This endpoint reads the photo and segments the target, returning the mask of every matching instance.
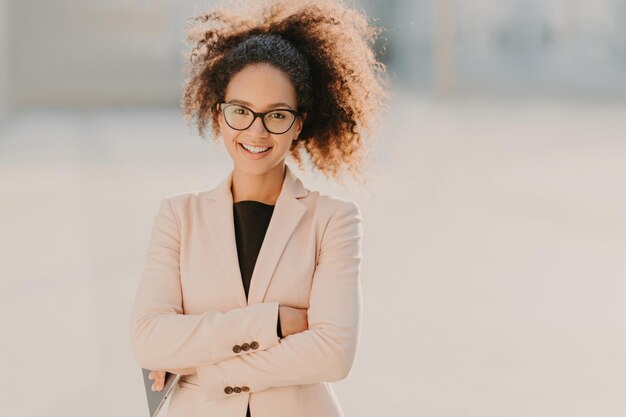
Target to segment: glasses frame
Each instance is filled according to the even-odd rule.
[[[265,112],[256,112],[244,105],[235,103],[230,103],[222,102],[216,104],[219,111],[223,113],[224,109],[230,106],[236,106],[244,108],[253,114],[253,119],[247,127],[243,128],[236,128],[231,125],[228,121],[225,115],[224,116],[225,121],[229,127],[235,130],[242,131],[246,130],[253,124],[257,117],[260,117],[263,125],[265,129],[269,132],[273,134],[283,134],[287,132],[293,125],[297,117],[302,115],[302,112],[290,109],[284,108],[277,108],[269,110]],[[286,111],[293,114],[295,116],[291,123],[287,129],[281,132],[275,132],[271,130],[266,126],[265,121],[265,116],[270,113],[274,112],[279,110],[282,111]]]

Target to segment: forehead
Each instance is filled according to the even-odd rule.
[[[297,103],[295,90],[288,76],[281,70],[269,64],[255,64],[246,67],[234,75],[230,80],[227,87],[225,95],[226,101],[230,101],[237,100],[243,103],[249,103],[249,106],[255,110],[276,107],[275,103],[284,103],[289,105],[289,107],[295,108]]]

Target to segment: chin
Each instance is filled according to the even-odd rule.
[[[277,168],[281,163],[285,159],[277,161],[273,160],[260,161],[238,160],[235,166],[238,171],[247,173],[253,175],[261,175],[269,172]]]
[[[254,164],[250,164],[249,161],[240,161],[234,165],[238,171],[248,173],[248,174],[259,175],[269,172],[275,166],[267,163]]]

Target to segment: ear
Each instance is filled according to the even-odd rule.
[[[219,107],[219,102],[217,105],[216,103],[214,107],[216,114],[217,112],[217,118],[220,129],[221,131],[223,127],[223,115]]]
[[[297,134],[298,136],[303,128],[304,121],[306,120],[307,113],[305,112],[304,111],[301,115],[302,119],[300,120],[299,121],[297,130]]]

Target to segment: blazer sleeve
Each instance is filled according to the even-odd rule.
[[[217,311],[207,311],[200,315],[183,314],[180,275],[180,226],[169,198],[162,200],[152,227],[146,261],[135,297],[130,320],[130,338],[135,357],[141,367],[154,370],[194,367],[199,363],[210,363],[245,355],[268,348],[278,343],[277,326],[279,302],[255,304],[223,312]],[[242,340],[255,340],[260,345],[255,349],[234,351],[232,347]]]
[[[283,338],[276,345],[250,355],[236,357],[197,367],[199,385],[207,400],[211,400],[265,390],[271,387],[338,381],[347,377],[354,363],[361,326],[361,300],[360,273],[362,226],[360,210],[355,202],[343,201],[338,210],[329,222],[323,236],[317,265],[313,276],[308,313],[309,329]]]

